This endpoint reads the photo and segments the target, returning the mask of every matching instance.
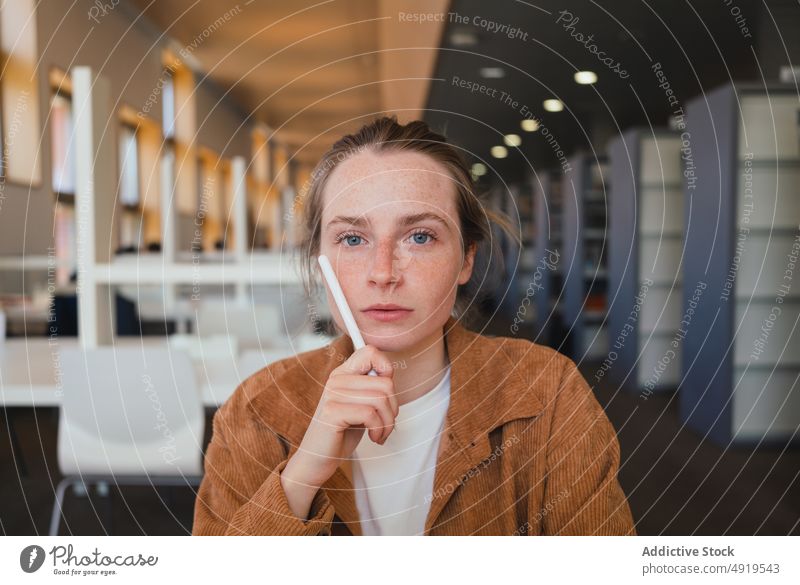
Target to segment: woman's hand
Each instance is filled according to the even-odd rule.
[[[367,430],[372,441],[382,445],[394,429],[394,424],[399,408],[394,389],[392,365],[386,356],[373,346],[368,345],[356,351],[340,366],[331,372],[320,399],[314,416],[297,451],[288,462],[281,475],[283,485],[295,513],[305,518],[315,493],[333,474],[340,465],[342,460],[350,456]],[[367,375],[371,369],[376,369],[377,376]],[[292,499],[296,500],[297,508],[293,504]]]

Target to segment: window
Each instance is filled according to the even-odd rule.
[[[222,222],[223,214],[223,190],[222,163],[217,154],[208,149],[201,149],[200,156],[201,188],[199,194],[200,198],[197,216],[195,221],[202,226],[202,246],[204,251],[221,250],[224,242],[223,226]]]
[[[198,174],[198,155],[195,140],[197,114],[195,99],[195,86],[193,73],[178,60],[167,55],[165,59],[170,74],[174,119],[174,123],[167,128],[174,143],[175,161],[175,184],[174,207],[179,214],[189,218],[197,212]]]
[[[168,66],[164,74],[165,76],[162,91],[162,120],[163,134],[165,139],[170,139],[174,138],[175,132],[175,95],[172,71]]]
[[[74,205],[57,200],[55,210],[54,223],[55,256],[57,261],[56,276],[56,286],[62,286],[67,284],[74,269],[75,259],[77,255],[76,248],[76,227]]]
[[[161,129],[156,122],[147,118],[141,118],[137,130],[139,180],[140,204],[141,212],[143,216],[143,238],[145,246],[150,250],[160,250],[161,234],[161,171],[160,157],[167,154],[161,150],[168,146],[161,141]]]
[[[4,158],[3,173],[6,179],[28,185],[39,185],[41,181],[41,158],[39,154],[40,126],[37,65],[36,13],[34,0],[14,0],[0,3],[0,44],[4,58],[2,81],[0,87],[2,102],[2,147]]]
[[[251,179],[248,183],[248,224],[256,232],[248,235],[248,240],[252,243],[254,248],[264,248],[268,246],[267,237],[271,215],[267,214],[265,205],[271,188],[271,171],[270,167],[271,159],[271,154],[267,128],[259,126],[252,133],[252,146]]]
[[[65,194],[74,195],[75,191],[75,172],[72,106],[70,96],[64,92],[56,91],[52,98],[50,118],[51,130],[52,178],[52,186],[54,193],[61,195]]]
[[[120,171],[119,180],[119,202],[126,207],[138,207],[140,201],[139,180],[139,169],[137,135],[135,128],[124,124],[121,129],[119,143],[119,167]]]

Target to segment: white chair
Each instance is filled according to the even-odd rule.
[[[269,345],[276,342],[281,343],[284,337],[279,309],[276,305],[240,305],[233,301],[208,301],[202,303],[198,309],[196,333],[203,338],[211,336],[224,335],[236,337],[242,345],[252,346]]]
[[[174,349],[186,351],[192,360],[202,360],[222,354],[234,356],[238,354],[238,338],[233,335],[218,335],[218,334],[201,337],[195,333],[186,333],[182,334],[176,333],[168,336],[168,342]]]
[[[58,485],[50,526],[50,535],[58,535],[65,492],[68,486],[106,485],[112,482],[118,485],[149,485],[172,486],[199,485],[203,471],[202,465],[205,416],[191,360],[186,352],[170,350],[168,344],[152,347],[107,347],[89,350],[66,348],[60,351],[61,378],[63,390],[58,433],[58,463],[64,478]]]

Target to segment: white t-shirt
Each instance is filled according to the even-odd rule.
[[[395,428],[382,446],[370,440],[367,431],[351,456],[355,498],[363,534],[367,536],[380,535],[422,535],[429,510],[440,440],[450,399],[450,365],[448,365],[444,376],[437,386],[422,396],[400,407]]]

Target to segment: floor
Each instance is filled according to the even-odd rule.
[[[619,478],[631,506],[639,535],[800,535],[800,449],[766,448],[721,448],[680,425],[675,393],[652,395],[648,401],[601,386],[594,391],[618,432],[623,457]],[[57,462],[57,413],[55,409],[9,408],[0,414],[0,532],[5,535],[47,535],[55,488],[60,479]],[[83,496],[68,492],[60,534],[91,535],[112,533],[130,535],[177,535],[190,533],[193,514],[194,496],[193,488],[111,487],[110,497],[93,492]],[[26,469],[20,469],[12,451],[8,423],[10,417],[17,435]],[[580,366],[587,379],[596,366],[587,363]],[[206,442],[210,439],[211,412],[207,413]]]

